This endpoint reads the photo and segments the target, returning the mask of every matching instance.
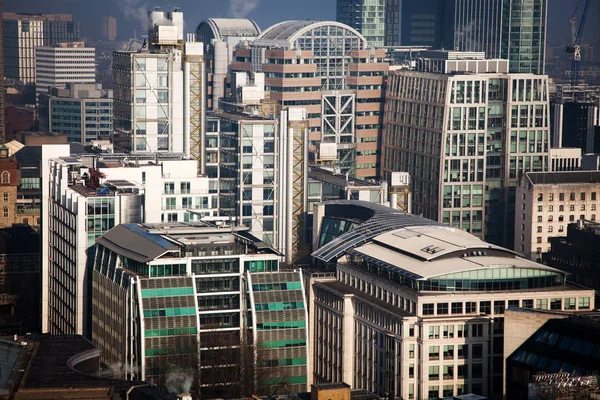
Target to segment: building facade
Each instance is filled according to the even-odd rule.
[[[65,88],[68,83],[90,83],[92,84],[96,82],[96,71],[95,48],[85,47],[85,42],[71,42],[67,43],[62,43],[51,46],[37,47],[35,50],[35,72],[36,96],[46,93],[51,87]]]
[[[334,237],[315,251],[312,256],[320,263],[334,268],[335,278],[316,279],[312,286],[311,303],[311,325],[314,336],[314,381],[347,382],[353,387],[396,398],[419,399],[437,399],[473,393],[492,398],[501,397],[503,393],[504,371],[504,315],[507,308],[516,307],[557,310],[588,311],[594,308],[594,291],[567,284],[565,272],[521,258],[511,251],[482,241],[469,233],[412,215],[397,213],[360,202],[324,202],[320,232]],[[331,223],[333,217],[339,221],[341,213],[345,215],[342,219],[355,225],[344,232]]]
[[[268,28],[248,46],[236,49],[236,58],[246,60],[232,65],[232,70],[243,72],[263,72],[265,76],[265,98],[275,101],[282,107],[299,106],[307,108],[309,124],[309,150],[318,162],[362,178],[376,178],[380,172],[377,161],[378,145],[382,114],[384,81],[390,66],[385,61],[385,50],[368,49],[366,39],[355,29],[337,22],[285,21]]]
[[[92,306],[93,323],[92,338],[103,352],[103,362],[125,364],[124,372],[139,371],[136,378],[164,384],[167,375],[173,366],[189,368],[193,378],[193,387],[208,397],[230,397],[269,393],[306,391],[308,381],[307,344],[307,313],[300,271],[279,271],[279,254],[249,233],[247,228],[227,225],[195,224],[180,224],[154,225],[127,224],[117,226],[99,238],[93,273]],[[106,309],[116,312],[117,318],[111,316]]]
[[[156,10],[149,14],[149,34],[147,46],[138,52],[113,52],[114,109],[115,147],[127,152],[182,152],[199,161],[198,173],[201,171],[201,162],[204,152],[203,127],[205,122],[204,89],[204,68],[203,47],[201,43],[183,41],[183,14],[179,11],[174,11],[167,14]]]
[[[485,60],[482,53],[440,52],[426,52],[417,63],[417,71],[396,71],[388,79],[382,143],[382,176],[386,177],[395,171],[408,172],[412,179],[413,205],[414,212],[470,232],[491,242],[511,247],[513,238],[514,195],[519,177],[526,172],[539,172],[548,170],[550,128],[548,82],[547,76],[528,74],[509,74],[507,62],[502,60]]]
[[[80,31],[79,23],[73,22],[71,14],[45,14],[3,13],[4,55],[5,77],[22,82],[27,85],[35,84],[35,76],[36,63],[35,48],[45,46],[51,46],[58,43],[79,41]]]
[[[209,193],[208,178],[196,174],[196,160],[184,160],[182,154],[148,154],[134,155],[118,154],[71,156],[67,146],[63,154],[49,158],[43,166],[42,183],[49,186],[49,195],[43,199],[42,254],[43,287],[42,300],[42,332],[54,334],[89,334],[89,309],[88,266],[93,259],[95,239],[119,223],[135,223],[144,222],[155,223],[199,220],[205,216],[214,216],[216,212],[216,199]]]
[[[67,135],[69,143],[79,143],[85,145],[97,140],[111,138],[113,131],[113,107],[112,90],[103,90],[101,84],[70,84],[64,89],[53,87],[45,94],[41,94],[39,100],[39,117],[41,129],[53,133]]]
[[[522,178],[516,194],[515,235],[515,250],[521,252],[527,258],[541,262],[542,254],[550,250],[550,238],[567,236],[567,226],[580,220],[595,221],[598,213],[597,208],[599,204],[600,188],[600,171],[575,171],[569,172],[526,173]]]
[[[398,42],[400,25],[400,0],[380,0],[376,1],[360,0],[337,0],[336,15],[337,21],[352,27],[361,33],[367,41],[370,47],[397,46]]]

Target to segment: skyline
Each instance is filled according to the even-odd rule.
[[[142,24],[150,10],[156,5],[167,11],[175,7],[181,8],[186,17],[186,32],[193,32],[200,22],[208,18],[228,17],[247,18],[255,20],[262,29],[284,20],[336,20],[336,0],[306,0],[299,2],[272,0],[230,0],[219,2],[213,2],[209,0],[109,0],[99,3],[91,3],[86,0],[53,0],[50,5],[49,0],[4,0],[4,12],[43,13],[72,13],[75,20],[82,23],[82,36],[100,37],[101,19],[104,15],[117,17],[117,39],[122,40],[132,37],[135,30],[139,38],[145,28]],[[550,46],[566,44],[570,37],[570,28],[569,19],[578,5],[580,14],[583,5],[582,1],[549,0],[548,23],[548,42]],[[587,23],[582,42],[600,47],[600,24]],[[588,21],[593,21],[595,16],[600,17],[600,2],[592,2],[588,16]]]

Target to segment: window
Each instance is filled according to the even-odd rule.
[[[464,344],[460,344],[458,345],[457,346],[457,355],[458,359],[464,359],[468,358],[468,354],[467,353],[468,349],[468,345]]]
[[[460,379],[465,379],[467,378],[466,373],[467,375],[467,370],[466,365],[458,365],[457,368],[457,378]]]
[[[591,195],[591,199],[592,201],[596,201],[597,200],[596,196],[596,192],[592,192]]]
[[[409,324],[409,337],[414,337],[415,333],[415,325],[413,324]]]
[[[564,205],[559,205],[559,212],[560,212],[564,211]]]
[[[596,204],[592,204],[591,207],[591,211],[596,211]]]
[[[5,192],[4,193],[4,197],[3,195],[4,201],[4,202],[8,202],[9,200],[9,193]]]
[[[586,194],[587,193],[584,192],[580,193],[580,199],[581,201],[585,201],[586,199]]]
[[[440,327],[438,326],[430,326],[429,329],[429,339],[439,339],[440,335]]]
[[[550,205],[548,208],[549,213],[550,212],[553,212],[553,205]]]
[[[468,325],[458,325],[457,330],[457,337],[462,338],[467,338],[469,337],[468,332]]]
[[[580,207],[580,211],[585,211],[586,207],[585,208],[585,204],[581,204]]]
[[[569,221],[572,222],[574,222],[575,218],[575,217],[574,215],[570,215],[569,217]]]
[[[454,325],[444,325],[443,328],[443,337],[444,339],[453,338],[454,336]]]
[[[546,299],[536,299],[536,309],[548,309],[548,300]]]
[[[558,232],[563,232],[564,230],[564,225],[560,225],[558,228]]]
[[[473,344],[471,348],[471,358],[474,359],[481,359],[483,354],[483,348],[482,344]]]
[[[5,218],[9,217],[9,211],[8,207],[4,207],[3,210],[3,217]]]
[[[480,304],[480,313],[485,314],[490,314],[491,312],[491,302],[489,301],[481,301]]]
[[[414,359],[415,357],[415,345],[414,343],[410,343],[409,346],[409,358]]]
[[[564,201],[565,197],[565,194],[564,193],[560,193],[559,196],[559,201]]]
[[[439,386],[429,386],[428,389],[428,399],[438,399],[439,397]]]
[[[547,232],[548,231],[549,232],[553,232],[553,226],[548,226]]]
[[[575,194],[576,193],[572,192],[570,194],[570,201],[575,201]]]
[[[444,347],[443,356],[445,360],[452,359],[454,358],[454,345],[445,345]]]
[[[553,216],[551,215],[549,216],[548,217],[548,222],[553,222]]]
[[[538,206],[537,209],[538,212],[543,212],[543,206]]]
[[[560,298],[554,298],[550,300],[550,309],[553,310],[561,310],[562,308],[562,302]]]
[[[498,301],[494,301],[494,313],[497,314],[503,314],[505,309],[505,301],[503,300],[496,300]]]
[[[433,315],[434,313],[434,304],[430,303],[428,304],[423,304],[423,315]]]
[[[412,364],[409,364],[409,370],[408,368],[409,374],[409,378],[414,378],[414,363],[410,363]]]
[[[553,201],[554,197],[554,195],[555,194],[551,193],[549,195],[549,201]]]
[[[444,315],[448,314],[448,303],[438,303],[437,306],[437,314],[440,315]]]
[[[452,365],[444,365],[443,368],[443,379],[454,379],[454,366]],[[452,394],[451,392],[450,395]]]
[[[589,309],[590,307],[590,298],[588,297],[583,297],[578,299],[578,305],[579,309]],[[595,194],[594,192],[593,194]]]
[[[483,324],[474,324],[470,326],[472,327],[472,337],[482,337],[483,335]]]
[[[465,313],[476,313],[476,302],[466,302],[465,305]]]
[[[429,380],[439,380],[439,366],[429,366]]]
[[[439,346],[429,346],[429,360],[438,360],[439,358],[439,350],[440,350]]]
[[[540,226],[537,227],[537,232],[541,232],[540,233],[542,232],[542,227]]]
[[[542,237],[537,237],[537,243],[542,243]]]
[[[8,171],[3,171],[1,177],[1,183],[4,184],[9,184],[10,182],[10,175]]]
[[[574,205],[570,205],[569,208],[570,211],[575,211],[575,206]]]
[[[525,308],[532,309],[533,307],[533,301],[532,299],[528,299],[526,300],[522,300],[522,307]]]
[[[576,308],[576,298],[565,298],[564,301],[564,309],[567,310],[575,310]]]
[[[542,222],[542,216],[538,216],[537,218],[537,222]]]
[[[537,201],[543,201],[543,194],[538,194]]]
[[[564,216],[560,215],[558,219],[559,222],[563,222],[564,220]]]
[[[451,306],[451,313],[454,314],[462,314],[463,312],[463,303],[461,302],[453,302]]]

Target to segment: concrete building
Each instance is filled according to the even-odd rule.
[[[582,168],[582,152],[580,148],[551,148],[549,152],[549,171],[553,172],[564,171],[574,171]]]
[[[128,376],[164,385],[172,364],[191,372],[190,381],[193,388],[208,398],[232,398],[252,394],[272,393],[275,388],[283,389],[285,393],[306,391],[310,378],[307,360],[308,315],[300,271],[279,269],[280,254],[250,233],[247,228],[223,224],[198,223],[194,224],[171,223],[167,224],[122,224],[110,230],[97,240],[98,246],[94,263],[92,291],[92,338],[102,351],[102,361],[108,364],[120,363]]]
[[[384,82],[389,66],[385,59],[385,50],[368,49],[367,41],[357,30],[338,22],[284,21],[271,27],[262,32],[259,37],[247,46],[241,46],[234,51],[236,59],[243,60],[232,65],[232,72],[263,72],[265,76],[265,98],[275,101],[282,107],[299,106],[307,108],[309,124],[309,149],[318,162],[362,178],[377,178],[379,167],[377,162],[378,140],[380,132]]]
[[[579,220],[575,223],[568,223],[566,231],[566,235],[556,236],[549,238],[550,246],[549,250],[542,255],[542,261],[546,264],[555,268],[561,269],[569,274],[569,280],[581,285],[593,288],[596,292],[596,299],[600,298],[600,258],[596,250],[598,245],[600,245],[600,227],[597,222],[591,221]]]
[[[580,220],[596,220],[600,191],[600,171],[577,171],[567,172],[526,173],[522,178],[516,192],[515,217],[515,250],[523,254],[527,258],[540,261],[543,253],[550,249],[550,238],[559,236],[564,237],[567,233],[567,224]]]
[[[118,51],[113,53],[114,99],[114,141],[115,147],[127,152],[182,152],[199,161],[199,172],[204,151],[203,128],[205,122],[204,105],[204,64],[202,43],[183,41],[183,12],[176,10],[167,14],[159,10],[149,12],[149,34],[147,46],[138,52],[126,52]]]
[[[244,58],[234,57],[234,50],[240,43],[251,42],[261,33],[259,26],[253,21],[248,19],[210,18],[201,22],[196,29],[196,40],[204,44],[205,48],[207,82],[206,83],[206,95],[207,109],[216,111],[219,107],[219,99],[231,96],[231,69],[236,69],[235,63],[248,61]]]
[[[42,187],[49,187],[49,192],[42,200],[43,217],[42,222],[42,332],[54,334],[89,334],[89,264],[92,260],[95,239],[119,223],[154,223],[198,220],[202,217],[216,215],[216,199],[209,193],[208,178],[196,175],[196,160],[186,160],[182,154],[122,154],[78,155],[70,154],[68,145],[42,145]]]
[[[79,23],[73,22],[71,14],[36,14],[14,13],[3,13],[4,53],[4,71],[6,78],[13,79],[20,81],[27,85],[35,85],[36,60],[35,51],[36,47],[50,46],[60,43],[78,41],[80,33]]]
[[[117,22],[116,17],[108,16],[103,17],[101,22],[102,26],[102,36],[105,40],[112,41],[116,40],[117,34]]]
[[[338,201],[319,204],[319,219],[315,220],[316,237],[324,238],[323,244],[312,254],[317,263],[334,270],[333,276],[313,279],[310,297],[310,309],[315,381],[348,383],[354,388],[360,388],[393,398],[434,399],[472,393],[494,398],[502,396],[504,377],[504,318],[506,308],[515,307],[583,312],[594,308],[594,291],[566,284],[566,273],[522,258],[512,251],[487,243],[464,231],[441,225],[431,220],[363,202]]]
[[[67,43],[61,43],[51,46],[37,47],[35,50],[35,73],[36,97],[39,98],[40,94],[46,94],[51,87],[65,88],[68,83],[90,83],[92,84],[96,82],[96,69],[95,48],[85,47],[85,42],[71,42]]]
[[[39,101],[39,113],[40,129],[53,133],[67,135],[69,143],[79,143],[83,145],[88,145],[93,141],[111,138],[113,131],[113,90],[103,90],[101,84],[77,84],[69,83],[65,89],[55,87],[49,88],[46,94],[40,94]]]
[[[415,71],[394,71],[388,78],[383,130],[381,163],[383,178],[395,171],[409,172],[412,180],[413,208],[415,213],[468,231],[493,243],[512,247],[515,185],[523,172],[548,170],[550,128],[548,88],[548,76],[528,74],[509,74],[507,60],[486,60],[483,53],[471,53],[447,51],[422,52],[422,58],[418,59]]]
[[[400,16],[400,0],[387,0],[375,2],[364,0],[337,0],[336,5],[336,20],[353,28],[360,32],[366,39],[370,47],[396,46],[399,44]]]
[[[597,356],[600,352],[600,344],[597,337],[600,332],[600,316],[598,312],[575,313],[563,311],[556,311],[521,309],[507,309],[506,314],[505,330],[506,388],[506,398],[521,400],[541,397],[548,393],[561,398],[588,397],[591,392],[597,395],[598,381]]]

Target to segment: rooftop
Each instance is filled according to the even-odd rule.
[[[201,28],[202,24],[207,24],[213,32],[215,39],[222,39],[226,37],[254,37],[259,36],[260,32],[261,32],[259,27],[254,20],[247,19],[225,18],[210,18],[201,22],[197,29]]]
[[[348,178],[344,175],[336,174],[333,172],[323,168],[312,166],[309,169],[309,178],[320,181],[325,182],[337,187],[344,188],[347,186],[374,187],[379,187],[380,185],[355,178],[350,176]]]
[[[567,171],[563,172],[529,172],[525,175],[531,184],[536,185],[546,185],[569,184],[596,184],[600,183],[600,171]]]
[[[344,29],[361,39],[362,43],[361,48],[366,48],[367,44],[366,40],[358,31],[351,27],[342,23],[333,21],[319,21],[297,20],[291,20],[278,23],[264,30],[253,43],[254,46],[271,47],[280,47],[289,49],[293,49],[293,43],[304,34],[314,29],[325,28],[330,26]]]
[[[218,110],[218,111],[207,112],[207,117],[223,118],[235,121],[255,121],[270,122],[274,122],[274,120],[270,119],[257,115],[253,115],[246,113],[241,112],[225,111]]]

